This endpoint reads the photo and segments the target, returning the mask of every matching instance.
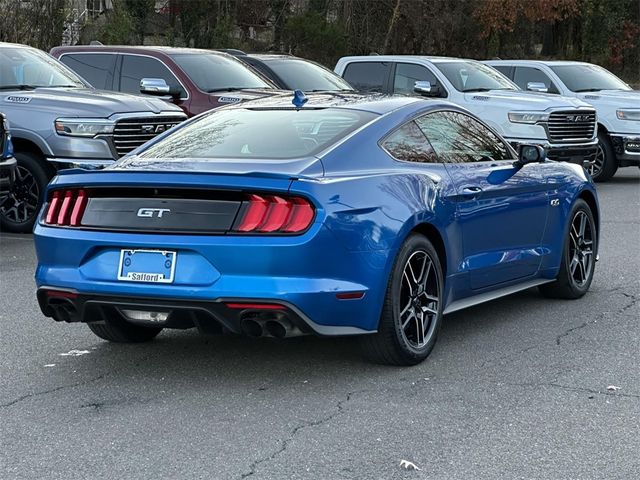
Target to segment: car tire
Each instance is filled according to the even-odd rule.
[[[539,289],[544,296],[550,298],[575,299],[584,296],[589,289],[593,278],[595,267],[595,258],[598,238],[595,221],[589,205],[583,199],[578,199],[572,207],[569,217],[569,223],[563,244],[562,259],[558,276],[554,282],[541,285]]]
[[[612,178],[615,174],[618,168],[618,163],[610,140],[605,132],[599,132],[596,156],[594,160],[589,166],[589,172],[595,182],[604,182]]]
[[[30,233],[44,202],[45,190],[52,176],[48,167],[41,156],[30,152],[16,152],[14,156],[17,161],[16,178],[8,194],[0,200],[0,228],[5,231],[17,233]]]
[[[105,340],[116,343],[140,343],[149,341],[156,337],[162,330],[162,328],[141,326],[128,322],[121,318],[114,316],[110,316],[102,323],[89,323],[87,324],[93,333],[99,337]]]
[[[442,321],[443,295],[443,276],[440,261],[435,249],[429,240],[422,235],[412,234],[401,248],[396,259],[389,279],[378,329],[375,334],[365,335],[359,338],[363,355],[370,361],[380,364],[406,366],[418,364],[428,357],[434,347]]]

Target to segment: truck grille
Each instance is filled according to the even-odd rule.
[[[130,152],[160,134],[185,120],[185,117],[177,116],[158,117],[152,117],[128,118],[120,120],[116,123],[113,134],[113,140],[118,156],[122,156]]]
[[[547,126],[549,134],[549,141],[557,143],[587,141],[593,139],[596,131],[596,113],[592,110],[571,110],[569,111],[559,111],[551,113],[548,122]]]

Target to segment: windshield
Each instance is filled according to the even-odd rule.
[[[43,52],[32,48],[16,47],[0,47],[0,89],[28,89],[40,87],[85,87],[84,82],[76,75],[60,63]]]
[[[438,62],[434,64],[445,76],[453,86],[457,90],[461,92],[477,92],[495,90],[518,90],[518,87],[500,73],[492,68],[478,62],[464,61],[452,61],[450,62]]]
[[[550,67],[562,81],[568,89],[574,92],[581,92],[605,90],[632,90],[629,86],[620,79],[605,69],[595,65],[583,64],[575,64],[571,65],[552,66]]]
[[[200,90],[206,92],[229,91],[243,89],[267,89],[274,88],[237,60],[219,55],[204,52],[197,54],[174,54],[170,56],[184,71]]]
[[[244,158],[251,159],[278,159],[297,158],[312,155],[334,144],[354,130],[375,118],[376,114],[360,111],[333,108],[300,110],[287,108],[274,110],[270,109],[235,109],[214,111],[186,125],[141,153],[137,158],[188,159]]]
[[[286,88],[293,90],[298,89],[308,92],[319,91],[352,91],[353,89],[346,81],[331,71],[321,66],[311,62],[294,59],[263,60],[263,62],[281,78],[286,85]]]

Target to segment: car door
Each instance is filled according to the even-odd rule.
[[[388,89],[389,78],[391,69],[391,62],[367,61],[365,62],[352,62],[347,65],[342,75],[345,80],[357,90],[361,92],[373,92],[386,93]]]
[[[127,93],[140,95],[140,83],[143,78],[155,78],[164,79],[169,86],[173,89],[180,92],[179,96],[171,101],[187,111],[189,96],[185,88],[167,66],[161,61],[154,57],[136,54],[121,54],[121,59],[118,78],[116,81],[118,91]]]
[[[527,86],[530,83],[543,83],[547,89],[547,93],[559,94],[559,90],[546,73],[537,68],[522,66],[518,66],[514,67],[513,80],[522,90],[528,90]]]
[[[438,156],[444,161],[457,191],[457,217],[462,235],[463,262],[462,269],[468,271],[472,289],[483,289],[534,275],[538,270],[541,260],[541,244],[548,215],[547,185],[536,164],[527,165],[519,169],[513,166],[514,159],[512,152],[501,138],[479,121],[464,113],[451,111],[437,111],[418,118],[416,122],[429,140]]]
[[[417,95],[414,91],[415,81],[429,81],[432,86],[437,86],[440,90],[440,97],[446,97],[447,93],[444,89],[434,73],[425,66],[411,63],[396,63],[393,74],[393,78],[390,86],[392,87],[391,93],[397,95]]]

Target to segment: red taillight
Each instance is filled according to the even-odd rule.
[[[72,226],[80,226],[81,222],[88,200],[88,196],[85,190],[70,189],[68,190],[57,190],[52,193],[45,215],[45,223],[49,225]]]
[[[299,197],[249,195],[246,209],[238,225],[235,230],[241,232],[274,233],[297,233],[306,230],[313,220],[314,210],[309,200]]]

